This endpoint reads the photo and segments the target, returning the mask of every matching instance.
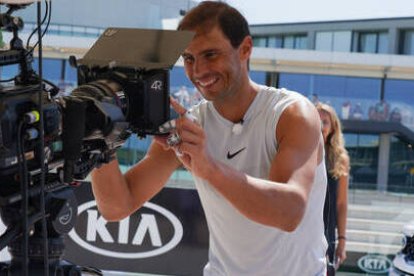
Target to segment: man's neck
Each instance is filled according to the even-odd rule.
[[[259,86],[253,82],[249,82],[246,89],[242,90],[233,97],[220,101],[213,102],[215,109],[219,112],[221,116],[234,123],[238,123],[243,121],[245,115],[250,106],[254,100],[259,90]]]

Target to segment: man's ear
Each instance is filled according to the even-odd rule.
[[[253,41],[251,36],[246,36],[243,40],[239,47],[239,50],[240,58],[245,60],[249,59],[252,52],[253,46]]]

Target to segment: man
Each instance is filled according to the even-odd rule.
[[[209,226],[210,237],[209,261],[204,270],[204,275],[325,275],[325,264],[326,242],[324,237],[322,213],[326,186],[326,173],[323,158],[323,142],[319,116],[312,103],[297,93],[258,85],[249,80],[248,65],[253,45],[246,20],[237,10],[222,2],[204,1],[188,12],[179,24],[179,30],[191,30],[196,34],[182,55],[186,74],[206,100],[192,109],[191,114],[196,117],[195,121],[182,116],[175,122],[179,143],[169,147],[164,138],[156,137],[145,158],[122,176],[116,161],[93,171],[93,188],[100,212],[109,220],[119,220],[131,214],[162,189],[174,170],[182,164],[193,174]],[[185,115],[186,110],[176,102],[172,101],[173,108],[181,115]]]

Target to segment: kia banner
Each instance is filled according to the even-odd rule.
[[[118,222],[107,222],[98,211],[92,193],[90,185],[84,184],[74,190],[78,201],[78,215],[76,225],[66,238],[65,244],[66,248],[64,259],[82,266],[90,266],[105,270],[148,273],[168,275],[202,275],[203,268],[207,261],[208,253],[208,231],[203,211],[196,190],[190,189],[165,188],[154,198],[131,216]]]

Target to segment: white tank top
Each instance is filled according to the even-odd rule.
[[[199,178],[195,177],[196,184],[208,223],[209,231],[209,262],[204,269],[204,275],[284,275],[300,276],[325,274],[325,257],[327,246],[324,235],[323,216],[323,209],[327,179],[324,161],[317,168],[315,179],[303,220],[295,231],[290,233],[259,224],[245,217],[237,210],[207,182]],[[216,111],[211,102],[202,102],[192,110],[207,134],[208,149],[213,157],[240,171],[244,172],[252,176],[267,179],[272,161],[277,153],[276,128],[280,116],[286,107],[295,101],[308,101],[305,97],[296,92],[262,86],[259,92],[245,115],[241,130],[234,130],[234,123],[225,119]]]

